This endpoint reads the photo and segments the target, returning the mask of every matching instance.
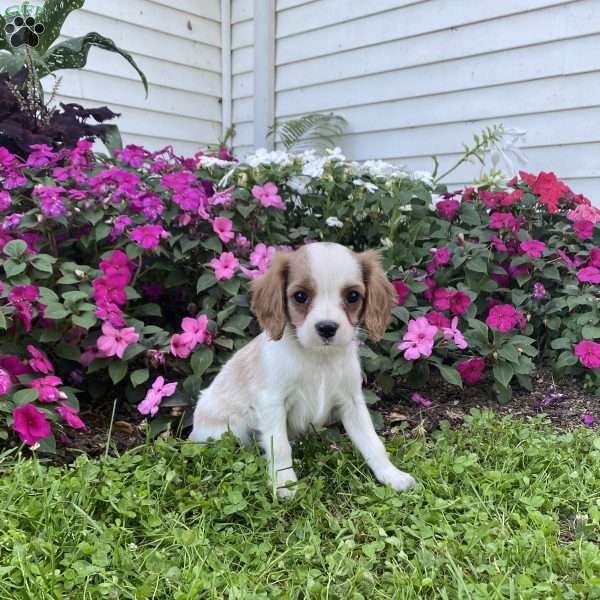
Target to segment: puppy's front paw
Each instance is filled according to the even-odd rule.
[[[290,468],[284,469],[278,472],[276,478],[276,491],[278,496],[285,499],[292,498],[295,494],[295,484],[297,481],[297,477],[294,470]]]
[[[398,469],[392,465],[391,465],[379,473],[378,474],[378,479],[381,483],[390,485],[395,491],[407,491],[416,485],[415,479],[410,475]]]

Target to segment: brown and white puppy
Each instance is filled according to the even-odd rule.
[[[359,326],[364,326],[372,340],[381,339],[390,320],[396,293],[382,270],[377,253],[372,251],[357,254],[340,245],[331,243],[312,243],[294,252],[276,254],[267,273],[252,284],[252,307],[264,332],[233,356],[208,388],[201,393],[196,407],[190,440],[201,442],[231,431],[246,445],[256,436],[268,457],[271,479],[281,496],[291,495],[294,489],[285,483],[298,481],[293,466],[290,439],[303,434],[311,426],[318,427],[340,418],[346,431],[380,482],[391,485],[395,490],[407,490],[415,484],[414,478],[393,466],[375,431],[364,400],[356,334]]]

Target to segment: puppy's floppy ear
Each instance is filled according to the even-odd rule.
[[[382,268],[379,255],[377,251],[370,250],[357,255],[361,266],[366,289],[366,300],[362,319],[370,338],[374,341],[378,341],[383,337],[392,317],[392,311],[396,303],[396,294],[394,288],[387,278]]]
[[[273,256],[269,269],[264,275],[251,283],[252,298],[251,307],[261,326],[273,340],[279,340],[283,335],[286,323],[286,279],[289,266],[289,258],[287,254],[279,252]]]

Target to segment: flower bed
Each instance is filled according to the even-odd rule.
[[[399,377],[415,384],[426,380],[432,367],[454,385],[472,384],[489,376],[500,399],[508,402],[514,383],[528,387],[536,359],[552,365],[558,373],[581,375],[586,386],[600,385],[600,318],[597,300],[600,281],[600,213],[550,173],[522,174],[504,190],[469,189],[450,193],[434,187],[428,174],[407,174],[381,162],[349,163],[336,151],[324,156],[258,152],[239,165],[226,153],[179,158],[169,148],[154,154],[130,145],[112,159],[92,154],[90,143],[83,141],[73,150],[36,146],[25,163],[0,148],[0,265],[3,269],[0,298],[0,382],[0,437],[14,430],[24,443],[52,450],[55,435],[64,436],[70,427],[86,427],[78,415],[79,403],[91,398],[134,402],[143,414],[157,416],[160,406],[167,408],[153,423],[157,430],[191,404],[232,352],[259,332],[248,304],[247,282],[264,273],[274,252],[316,240],[336,241],[357,249],[383,247],[384,263],[399,294],[394,323],[379,346],[362,345],[365,369],[377,387],[389,392]],[[439,203],[432,205],[432,192],[445,194]]]

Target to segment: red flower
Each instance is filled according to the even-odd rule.
[[[507,304],[501,304],[495,306],[490,309],[486,322],[487,325],[492,328],[502,332],[507,332],[512,330],[518,325],[522,328],[525,324],[523,316],[513,305]]]
[[[401,280],[396,280],[391,282],[397,294],[397,305],[403,305],[407,298],[410,294],[410,290],[406,284]]]
[[[443,218],[447,220],[453,220],[456,216],[460,207],[459,201],[447,199],[449,200],[443,200],[437,203],[436,208],[439,215]]]
[[[450,322],[449,318],[444,315],[443,313],[435,311],[431,311],[425,315],[428,322],[432,325],[437,327],[441,329],[450,327]]]
[[[463,361],[457,365],[457,369],[463,381],[469,385],[473,385],[479,382],[485,368],[485,363],[484,358],[474,358]]]
[[[573,223],[573,229],[578,238],[583,241],[589,238],[593,235],[594,225],[591,221],[585,220],[579,220]]]
[[[556,175],[552,172],[540,172],[537,177],[520,171],[521,178],[528,183],[534,193],[540,197],[540,203],[546,206],[549,212],[553,213],[557,212],[560,199],[566,194],[571,192],[570,188],[565,184],[557,179]]]
[[[450,311],[454,314],[459,316],[464,314],[468,309],[471,304],[471,300],[469,296],[463,292],[459,291],[453,293],[450,299],[449,306]]]

